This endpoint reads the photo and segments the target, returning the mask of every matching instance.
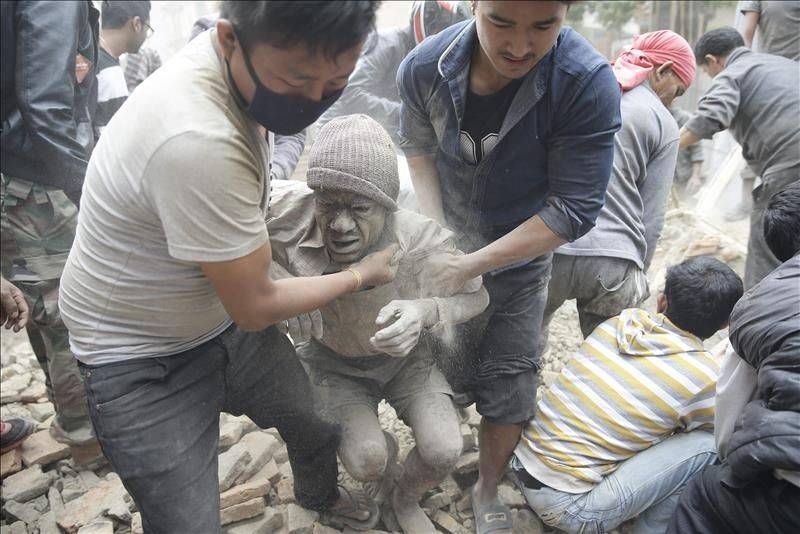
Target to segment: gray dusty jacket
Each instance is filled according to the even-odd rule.
[[[727,460],[728,467],[722,481],[731,486],[740,487],[764,473],[774,470],[793,472],[800,472],[800,255],[795,255],[746,293],[734,308],[730,320],[730,341],[737,354],[755,368],[758,374],[758,394],[756,399],[747,404],[731,436]]]
[[[699,102],[696,113],[684,126],[704,140],[725,129],[729,129],[738,143],[742,146],[742,153],[753,172],[767,182],[773,174],[800,171],[800,68],[800,63],[777,55],[755,53],[742,46],[731,52],[722,71]]]

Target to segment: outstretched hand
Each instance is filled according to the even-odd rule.
[[[0,277],[0,295],[2,302],[0,308],[0,324],[5,324],[6,329],[13,329],[16,333],[26,326],[29,318],[29,307],[21,291],[15,286],[4,278]]]

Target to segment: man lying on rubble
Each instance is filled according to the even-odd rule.
[[[796,181],[770,199],[765,211],[763,231],[766,243],[781,265],[745,294],[731,313],[729,336],[731,348],[722,364],[716,398],[715,436],[721,462],[707,467],[692,480],[681,497],[668,531],[673,534],[796,532],[800,522],[800,412],[800,209],[800,181]]]
[[[526,425],[511,464],[527,502],[546,524],[568,532],[609,532],[628,519],[636,518],[633,532],[664,533],[684,486],[692,476],[716,459],[713,431],[715,388],[719,366],[701,342],[727,325],[732,308],[743,292],[742,280],[724,263],[709,257],[695,257],[668,269],[663,293],[658,296],[656,315],[634,307],[601,324],[585,341],[538,402],[536,416]]]
[[[749,289],[780,264],[766,244],[763,233],[763,215],[769,198],[800,177],[800,124],[797,119],[800,114],[800,70],[797,62],[777,55],[757,53],[745,48],[743,37],[732,27],[723,27],[708,32],[699,38],[694,47],[696,62],[713,80],[712,85],[698,103],[697,111],[681,130],[680,147],[684,148],[728,128],[742,148],[742,154],[754,174],[761,177],[761,184],[754,189],[745,273],[745,287]]]
[[[448,382],[434,364],[428,336],[446,332],[449,326],[474,317],[488,306],[488,296],[478,276],[459,293],[448,297],[425,285],[427,262],[436,255],[457,253],[452,234],[430,219],[396,207],[399,184],[396,158],[390,137],[376,121],[362,114],[335,118],[321,129],[309,156],[308,186],[298,183],[275,184],[268,226],[275,261],[286,268],[289,276],[313,276],[339,271],[373,251],[398,242],[403,254],[395,281],[379,288],[367,288],[322,306],[308,326],[292,332],[296,341],[312,338],[297,349],[309,372],[322,410],[343,429],[339,453],[346,470],[359,481],[374,481],[376,487],[389,491],[391,473],[398,447],[393,436],[383,434],[377,415],[378,403],[385,398],[414,432],[416,445],[407,458],[390,499],[400,525],[406,533],[436,532],[417,501],[451,471],[461,451],[462,440]]]
[[[613,169],[602,208],[593,229],[578,239],[555,250],[542,329],[542,351],[546,348],[548,327],[553,314],[567,300],[576,299],[582,333],[586,338],[601,323],[626,309],[639,306],[649,295],[646,275],[662,230],[678,154],[678,127],[668,108],[674,99],[684,93],[693,81],[696,69],[691,45],[682,37],[668,29],[638,35],[614,62],[614,73],[623,92],[620,106],[623,126],[615,135]]]

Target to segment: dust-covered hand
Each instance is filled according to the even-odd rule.
[[[21,291],[15,286],[4,278],[0,277],[0,324],[5,324],[6,329],[13,328],[14,332],[18,332],[25,327],[29,318],[29,307]]]
[[[291,318],[277,325],[279,331],[290,336],[295,344],[309,341],[312,337],[315,339],[322,339],[323,333],[323,321],[321,313],[318,309],[314,311]]]
[[[362,278],[362,284],[365,286],[380,286],[393,281],[397,271],[401,254],[400,247],[395,244],[368,255],[355,264],[351,265],[350,268],[359,272]]]
[[[394,300],[381,309],[376,320],[376,325],[385,327],[375,334],[370,340],[373,348],[394,357],[405,357],[416,347],[423,329],[434,325],[438,320],[438,313],[436,303],[433,299],[420,299],[418,300]]]
[[[438,254],[431,257],[427,260],[426,272],[427,278],[425,282],[428,287],[435,288],[437,295],[444,296],[451,296],[461,292],[466,284],[478,275],[471,272],[471,268],[469,265],[469,256],[456,254]]]

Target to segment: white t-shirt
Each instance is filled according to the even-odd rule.
[[[210,281],[203,275],[198,263],[233,260],[251,253],[268,241],[265,223],[268,189],[270,147],[256,125],[233,100],[223,60],[212,44],[217,35],[212,31],[191,42],[175,57],[141,84],[109,122],[90,160],[84,185],[76,238],[61,280],[60,310],[70,333],[71,349],[79,360],[88,364],[103,364],[137,358],[171,355],[191,349],[222,332],[231,322]]]

